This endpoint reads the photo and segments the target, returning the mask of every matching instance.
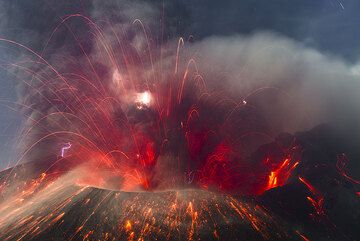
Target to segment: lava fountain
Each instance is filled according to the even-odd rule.
[[[85,15],[76,14],[64,17],[52,33],[43,50],[39,53],[17,42],[0,38],[1,44],[26,52],[27,57],[17,62],[2,62],[3,69],[16,70],[16,77],[21,78],[25,97],[15,104],[4,103],[12,108],[14,104],[27,118],[19,143],[24,149],[17,162],[17,167],[4,171],[1,177],[2,200],[0,226],[1,240],[18,240],[22,239],[43,240],[55,235],[67,240],[118,239],[138,240],[149,239],[235,239],[241,237],[249,239],[287,239],[290,234],[279,221],[250,198],[238,198],[245,195],[255,196],[275,187],[285,185],[300,162],[301,148],[293,138],[281,143],[253,161],[247,139],[256,140],[258,144],[271,140],[268,127],[252,102],[252,93],[245,96],[233,96],[224,89],[219,89],[216,82],[205,80],[181,37],[175,44],[157,45],[148,28],[139,20],[134,21],[130,30],[117,31],[108,21],[101,27]],[[68,31],[78,49],[76,57],[60,54],[47,58],[47,49],[62,27]],[[90,42],[79,37],[69,23],[75,19],[80,20],[92,33]],[[127,39],[132,35],[140,36],[140,43],[136,45]],[[96,55],[86,50],[90,48],[96,49]],[[80,216],[77,210],[83,210]]]

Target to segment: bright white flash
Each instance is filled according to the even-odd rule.
[[[136,103],[138,108],[141,109],[144,107],[149,107],[151,103],[152,97],[150,92],[148,91],[144,91],[146,92],[139,93],[137,94],[136,99]]]

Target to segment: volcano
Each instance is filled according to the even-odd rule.
[[[214,240],[356,240],[360,235],[354,224],[359,222],[360,203],[358,196],[359,186],[336,168],[339,156],[333,155],[339,151],[329,147],[337,142],[331,135],[331,130],[324,125],[307,132],[299,133],[293,136],[303,147],[303,160],[292,174],[286,184],[270,189],[257,196],[247,196],[222,193],[210,190],[192,189],[128,192],[75,184],[71,181],[77,173],[67,167],[66,161],[54,165],[53,161],[26,163],[1,172],[1,181],[0,240]],[[274,145],[278,145],[279,141],[267,144],[254,151],[253,160],[263,155],[268,155],[265,150],[274,149]],[[285,141],[282,134],[278,139]],[[323,152],[324,147],[331,152]],[[285,139],[289,138],[289,133]]]
[[[0,98],[0,105],[22,116],[11,141],[15,150],[9,154],[7,169],[0,172],[0,240],[232,240],[291,240],[348,241],[359,240],[360,206],[359,152],[358,116],[358,93],[360,68],[312,47],[310,41],[304,42],[251,28],[241,35],[197,37],[190,29],[179,31],[184,23],[167,13],[168,1],[121,1],[100,4],[90,0],[89,10],[66,11],[53,26],[47,26],[47,20],[41,18],[41,34],[25,33],[0,36],[0,68],[6,71],[6,78],[13,78],[17,94],[7,99]],[[50,8],[58,4],[45,4]]]

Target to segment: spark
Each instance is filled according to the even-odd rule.
[[[305,241],[311,241],[303,234],[301,234],[298,230],[294,231]]]
[[[347,165],[349,162],[349,160],[346,154],[344,153],[337,155],[337,159],[336,166],[337,170],[341,176],[342,176],[351,182],[355,184],[360,184],[360,180],[358,180],[352,177],[348,174]]]

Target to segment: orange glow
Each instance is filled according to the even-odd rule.
[[[291,165],[290,160],[289,158],[286,158],[276,170],[270,172],[268,179],[267,185],[265,190],[268,190],[276,187],[285,185],[288,179],[291,175],[293,170],[297,167],[299,163],[298,161]]]
[[[131,231],[132,227],[131,223],[128,219],[125,224],[125,229],[127,232]]]

